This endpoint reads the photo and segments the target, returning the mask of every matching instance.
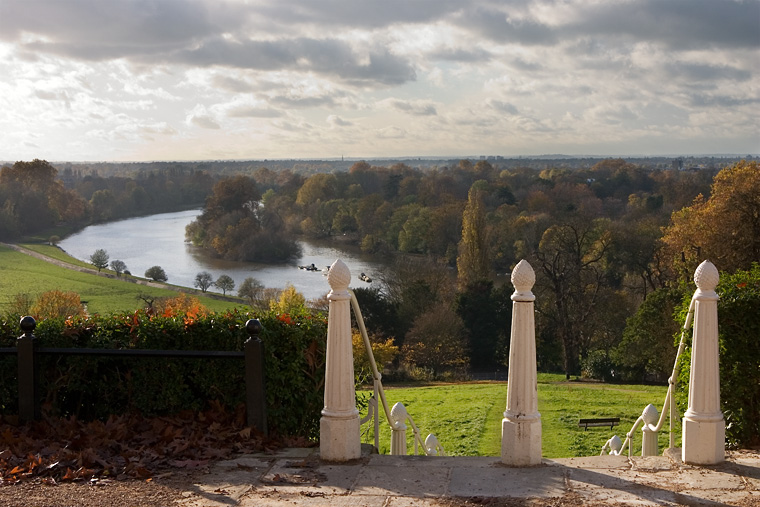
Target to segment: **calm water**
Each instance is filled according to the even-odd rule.
[[[60,247],[73,257],[88,262],[91,254],[98,248],[105,249],[112,260],[118,259],[125,262],[129,271],[137,276],[142,276],[149,267],[159,264],[166,272],[170,283],[193,288],[196,274],[202,271],[209,271],[215,279],[224,273],[233,278],[238,287],[246,277],[254,277],[267,287],[282,288],[289,282],[308,299],[315,299],[329,292],[330,288],[324,273],[301,270],[297,266],[314,264],[317,268],[324,269],[340,257],[352,273],[351,287],[373,286],[377,283],[368,284],[357,279],[362,271],[375,280],[382,266],[375,260],[356,251],[337,249],[333,246],[317,242],[299,241],[304,252],[300,259],[289,264],[271,265],[227,261],[210,258],[199,249],[185,242],[185,228],[201,211],[187,211],[154,215],[90,226],[60,242]]]

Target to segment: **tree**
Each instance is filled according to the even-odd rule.
[[[252,277],[248,277],[243,281],[238,289],[238,296],[246,298],[248,301],[250,306],[256,306],[261,302],[265,287],[260,281]]]
[[[490,268],[488,253],[488,242],[486,232],[485,213],[481,190],[474,185],[470,189],[468,196],[468,201],[464,211],[462,222],[462,236],[459,246],[459,254],[457,258],[458,282],[461,288],[479,280],[488,280]]]
[[[204,294],[213,283],[213,279],[212,274],[206,271],[202,271],[196,275],[195,279],[194,286],[201,289]]]
[[[464,340],[464,329],[461,320],[455,312],[442,304],[419,316],[406,336],[402,351],[405,359],[417,366],[430,369],[434,379],[446,369],[468,366]]]
[[[117,276],[119,276],[128,269],[126,265],[123,261],[116,259],[112,261],[111,260],[110,266],[112,270],[116,272]]]
[[[90,257],[90,262],[97,268],[99,273],[103,268],[105,268],[108,266],[109,256],[104,249],[97,249]]]
[[[152,266],[145,271],[145,277],[149,278],[155,281],[165,282],[169,280],[163,268],[159,266]]]
[[[545,231],[535,254],[538,262],[536,291],[546,292],[546,297],[538,299],[542,316],[559,335],[563,350],[564,368],[567,380],[573,374],[579,374],[579,359],[586,354],[592,333],[589,327],[591,316],[599,300],[604,281],[604,260],[611,241],[605,220],[592,220],[587,217],[577,216],[573,220],[551,226]]]
[[[701,261],[708,258],[722,271],[733,272],[739,269],[749,269],[752,262],[760,259],[760,168],[757,161],[742,161],[720,171],[714,178],[710,196],[707,200],[700,194],[691,205],[673,213],[670,225],[665,229],[663,239],[668,257],[676,273],[689,278]]]
[[[225,296],[227,291],[232,291],[235,287],[235,283],[233,279],[229,276],[223,273],[214,283],[215,286],[223,291],[223,293]]]

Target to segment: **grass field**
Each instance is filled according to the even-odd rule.
[[[113,312],[137,309],[144,304],[137,298],[138,294],[148,294],[159,297],[174,297],[179,293],[171,289],[155,288],[130,282],[102,277],[63,268],[4,247],[0,247],[0,306],[0,312],[15,294],[26,293],[34,295],[51,290],[73,291],[79,294],[82,300],[87,302],[89,313],[109,314]],[[57,248],[44,245],[23,245],[28,248],[32,246],[35,251],[77,265],[84,264],[67,256]],[[201,296],[197,296],[206,307],[214,311],[223,311],[242,304],[218,300]],[[188,293],[192,294],[193,290],[187,289]]]
[[[646,405],[652,403],[660,412],[666,393],[666,386],[619,385],[578,382],[565,382],[564,375],[540,374],[538,385],[539,410],[541,414],[543,456],[547,458],[569,457],[599,454],[601,447],[615,433],[623,440]],[[429,432],[435,434],[448,455],[500,456],[501,423],[506,405],[507,383],[470,383],[398,388],[385,388],[389,407],[398,401],[403,403],[421,431],[423,440]],[[586,431],[578,427],[579,418],[620,417],[620,425],[613,428],[590,428]],[[380,434],[380,453],[390,453],[390,431],[381,407]],[[371,423],[362,426],[362,442],[373,442]],[[660,450],[668,446],[667,422],[659,434]],[[641,432],[639,428],[634,437],[634,452],[640,454]],[[411,427],[408,432],[408,453],[413,454]],[[680,442],[680,426],[676,438]]]

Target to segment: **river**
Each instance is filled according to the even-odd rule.
[[[212,258],[200,249],[185,241],[185,228],[202,210],[190,210],[128,219],[90,226],[60,241],[59,246],[71,256],[86,262],[96,249],[105,249],[111,260],[121,259],[133,275],[142,276],[149,267],[157,265],[164,269],[171,284],[193,288],[196,275],[202,271],[208,271],[216,279],[223,274],[229,275],[235,282],[237,287],[248,277],[253,277],[269,288],[284,288],[289,282],[308,299],[316,299],[326,294],[331,289],[322,271],[313,272],[299,269],[300,265],[313,265],[323,270],[339,258],[344,261],[351,271],[351,287],[369,287],[377,285],[377,276],[383,265],[371,256],[362,254],[358,249],[338,248],[327,242],[299,240],[303,252],[301,258],[288,264],[261,264],[229,261]],[[358,279],[362,271],[374,280],[369,284]],[[212,286],[209,291],[217,291]]]

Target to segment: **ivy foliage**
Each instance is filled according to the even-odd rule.
[[[264,328],[260,335],[264,348],[265,377],[268,423],[270,430],[280,435],[303,436],[314,439],[318,436],[320,412],[323,406],[326,339],[326,318],[305,313],[290,315],[271,312],[255,315],[236,311],[210,315],[187,313],[155,315],[139,311],[102,317],[76,318],[52,318],[39,322],[35,332],[38,347],[70,347],[116,349],[193,350],[219,350],[242,351],[248,336],[244,325],[249,318],[259,318]],[[58,416],[76,416],[81,419],[105,419],[112,414],[138,413],[147,416],[175,414],[185,410],[204,410],[213,400],[232,410],[245,401],[244,359],[240,358],[193,359],[99,357],[95,356],[59,356],[40,354],[38,358],[38,386],[44,412]],[[17,414],[17,369],[15,356],[0,356],[0,414]],[[21,333],[15,320],[0,319],[0,347],[12,347]]]

